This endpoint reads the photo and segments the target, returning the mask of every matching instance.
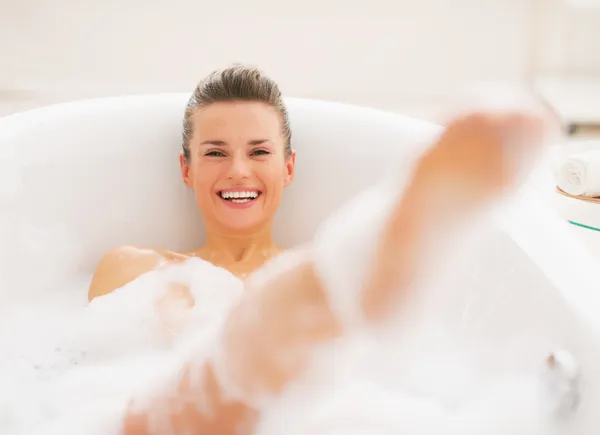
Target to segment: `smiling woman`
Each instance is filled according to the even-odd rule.
[[[199,83],[191,96],[184,114],[182,150],[179,158],[183,182],[194,192],[195,199],[204,219],[207,237],[205,245],[189,252],[172,252],[161,249],[145,249],[134,247],[117,247],[102,259],[91,284],[88,296],[89,300],[110,293],[149,271],[173,262],[179,262],[193,257],[202,259],[242,277],[250,273],[281,252],[271,238],[271,226],[285,187],[291,183],[294,174],[295,154],[291,147],[291,133],[287,110],[283,104],[280,90],[274,81],[255,68],[241,65],[215,71]]]
[[[289,145],[289,128],[285,107],[277,108],[278,101],[269,102],[241,100],[213,102],[207,106],[201,106],[190,115],[187,122],[191,123],[191,135],[185,144],[181,159],[182,174],[186,184],[194,190],[197,203],[205,219],[209,240],[217,234],[227,235],[257,233],[262,233],[261,240],[270,244],[270,228],[273,217],[280,203],[283,190],[292,180],[295,156]]]

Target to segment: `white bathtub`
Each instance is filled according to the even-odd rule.
[[[179,179],[177,158],[180,144],[180,121],[187,97],[178,93],[82,101],[39,109],[3,118],[0,124],[0,184],[12,187],[0,192],[1,241],[0,246],[0,302],[3,312],[14,312],[16,306],[23,310],[22,325],[35,324],[36,318],[27,319],[27,306],[33,314],[43,306],[83,307],[85,303],[85,284],[102,253],[119,244],[156,245],[182,250],[197,247],[203,239],[202,225],[191,196]],[[567,347],[580,361],[591,379],[597,360],[596,319],[600,304],[596,278],[597,259],[582,247],[566,221],[559,219],[532,184],[522,190],[519,206],[501,214],[501,220],[486,228],[474,249],[464,258],[447,284],[447,290],[430,303],[450,330],[479,346],[484,344],[494,349],[496,357],[485,360],[501,369],[512,367],[534,368],[550,350]],[[428,123],[368,109],[318,101],[288,99],[295,145],[298,152],[296,181],[288,191],[276,222],[275,238],[284,248],[307,241],[323,218],[399,160],[409,166],[440,129]],[[584,401],[582,415],[597,391],[591,388]],[[21,333],[14,323],[8,338]]]

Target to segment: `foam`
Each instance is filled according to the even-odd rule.
[[[428,435],[439,434],[549,434],[556,430],[541,389],[540,376],[544,353],[557,343],[532,330],[528,340],[517,336],[491,342],[489,334],[469,334],[456,308],[465,306],[464,283],[457,283],[445,280],[443,288],[418,288],[419,295],[404,307],[404,316],[376,329],[361,330],[317,352],[309,371],[266,406],[257,435],[276,435],[285,426],[287,434],[341,434],[355,435],[408,433]],[[68,286],[62,289],[71,297],[57,298],[53,304],[44,301],[11,306],[11,315],[3,318],[0,341],[3,352],[0,374],[0,429],[5,435],[38,435],[118,434],[119,421],[132,397],[149,397],[177,374],[193,350],[196,358],[210,355],[227,314],[241,296],[244,284],[230,273],[196,258],[181,264],[148,273],[128,285],[85,306]],[[190,312],[174,307],[157,315],[156,301],[165,295],[172,283],[187,283],[197,303]],[[328,273],[340,277],[352,267],[359,275],[368,263],[354,259],[366,241],[358,237],[345,256],[327,263]],[[360,206],[352,216],[360,223],[367,215],[370,230],[377,231],[379,214]],[[298,259],[284,255],[271,265],[271,273]],[[484,291],[481,280],[472,282],[475,290]],[[270,278],[268,273],[257,276],[256,283]],[[328,243],[340,243],[334,237]]]
[[[393,189],[388,182],[381,182],[362,192],[321,226],[315,238],[315,268],[321,280],[328,289],[328,294],[331,307],[346,328],[364,327],[359,301],[360,293],[367,281],[367,268],[364,263],[372,258],[379,243],[384,222],[389,215],[398,189]],[[338,267],[341,262],[343,268]]]
[[[332,364],[332,359],[323,362],[320,375],[289,390],[275,408],[269,411],[262,424],[260,435],[277,434],[277,428],[285,424],[291,434],[378,434],[382,435],[402,433],[423,434],[492,434],[519,433],[536,434],[541,432],[530,430],[550,423],[543,407],[544,403],[537,377],[530,373],[508,373],[493,376],[482,369],[474,355],[441,329],[432,328],[433,336],[421,335],[418,347],[402,341],[381,340],[378,344],[372,339],[354,337],[338,344],[335,356],[338,363]],[[389,351],[389,346],[399,346],[410,345],[400,351]]]
[[[178,372],[190,350],[190,341],[201,353],[203,343],[210,343],[225,318],[227,312],[238,299],[243,287],[241,281],[228,272],[200,260],[192,259],[180,265],[146,274],[110,295],[95,299],[87,308],[78,303],[52,305],[45,303],[11,307],[11,315],[2,318],[0,345],[3,350],[0,362],[0,429],[3,434],[46,433],[78,434],[115,433],[119,420],[132,397],[148,395]],[[197,303],[191,311],[174,309],[159,315],[154,302],[167,292],[171,282],[188,284]]]

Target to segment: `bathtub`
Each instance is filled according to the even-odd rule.
[[[23,313],[16,324],[5,324],[5,343],[26,325],[35,323],[34,314],[45,310],[80,309],[86,304],[86,285],[101,255],[114,246],[126,244],[166,247],[175,250],[189,250],[201,245],[205,233],[191,194],[179,180],[180,123],[188,95],[161,94],[86,100],[46,107],[5,117],[0,121],[0,235],[0,313]],[[494,345],[494,357],[485,360],[500,367],[535,367],[552,349],[567,348],[580,360],[585,372],[592,373],[598,360],[596,335],[600,303],[598,286],[594,280],[598,262],[539,191],[539,185],[531,181],[483,228],[474,244],[457,265],[446,290],[431,301],[431,309],[450,331],[475,345]],[[430,123],[372,109],[330,102],[289,98],[288,103],[297,154],[296,180],[286,193],[275,223],[275,238],[282,247],[292,247],[310,239],[319,223],[363,188],[375,181],[387,169],[407,170],[442,128]],[[591,389],[583,407],[588,406],[596,390]],[[34,364],[22,358],[19,364]]]

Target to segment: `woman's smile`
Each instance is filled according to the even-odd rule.
[[[253,188],[243,187],[238,188],[222,190],[217,193],[218,196],[226,206],[236,209],[243,209],[248,208],[255,204],[256,200],[262,195],[262,191]]]

